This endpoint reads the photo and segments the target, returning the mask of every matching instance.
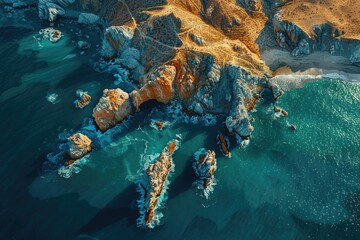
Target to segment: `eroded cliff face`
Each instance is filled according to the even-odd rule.
[[[293,56],[300,56],[307,55],[315,51],[326,51],[332,53],[330,54],[345,56],[354,64],[360,65],[360,17],[358,13],[360,6],[360,2],[355,0],[324,0],[320,1],[306,0],[293,1],[289,0],[275,1],[276,7],[276,11],[273,20],[273,24],[276,38],[281,47],[290,48]]]
[[[253,128],[247,118],[247,105],[252,101],[253,95],[258,94],[259,90],[270,85],[264,73],[270,72],[259,56],[259,50],[256,41],[267,19],[262,11],[260,1],[254,1],[246,2],[213,0],[209,1],[143,1],[121,1],[114,3],[111,9],[101,11],[111,26],[105,30],[103,45],[103,55],[106,59],[117,58],[131,73],[142,87],[128,94],[132,105],[132,109],[129,114],[137,110],[142,103],[148,100],[153,99],[166,104],[173,99],[182,100],[186,107],[197,114],[210,113],[223,113],[229,115],[228,123],[229,130],[244,137],[249,136]],[[98,106],[94,111],[94,117],[101,130],[105,130],[123,119],[100,120],[99,116],[105,116],[99,113]],[[107,117],[116,117],[113,113]],[[108,124],[103,122],[112,122]]]
[[[316,50],[325,50],[331,53],[345,55],[355,64],[360,64],[360,48],[358,44],[359,33],[358,24],[360,18],[354,11],[359,7],[359,3],[353,0],[335,1],[325,0],[321,1],[305,0],[296,1],[286,0],[210,0],[206,1],[196,0],[124,0],[120,1],[84,0],[71,4],[72,0],[39,0],[39,9],[48,4],[56,4],[63,8],[70,4],[73,9],[77,7],[96,14],[104,19],[104,36],[102,44],[102,54],[105,59],[116,59],[118,63],[130,70],[133,78],[139,84],[139,88],[130,93],[111,94],[122,89],[111,90],[101,98],[94,111],[93,115],[98,126],[104,131],[140,109],[142,103],[152,99],[166,104],[173,99],[181,100],[188,110],[196,114],[213,113],[227,114],[226,126],[228,130],[242,139],[248,139],[254,129],[249,120],[248,114],[254,107],[262,90],[267,87],[273,91],[275,100],[282,94],[269,77],[272,73],[260,58],[260,51],[256,42],[263,32],[268,19],[264,12],[269,16],[275,36],[281,46],[290,50],[294,56],[306,55]],[[119,100],[111,100],[109,94]],[[353,4],[354,8],[346,7]]]

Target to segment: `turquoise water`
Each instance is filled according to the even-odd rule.
[[[64,32],[64,38],[58,44],[42,43],[41,47],[33,37],[42,26],[33,19],[33,29],[26,29],[14,24],[2,25],[0,41],[0,77],[2,84],[0,90],[2,125],[0,138],[1,150],[0,182],[0,239],[285,239],[360,239],[360,108],[360,83],[331,80],[324,80],[308,83],[303,88],[290,90],[280,100],[278,105],[290,113],[286,118],[273,119],[271,104],[261,101],[257,107],[257,111],[251,114],[256,119],[254,123],[255,131],[247,148],[233,148],[231,160],[221,156],[216,143],[216,136],[224,118],[219,117],[217,125],[209,127],[182,123],[167,117],[172,125],[159,132],[150,126],[151,119],[164,117],[166,107],[152,103],[142,106],[142,112],[137,114],[111,135],[102,138],[103,142],[91,154],[81,172],[73,175],[68,179],[61,178],[53,168],[48,166],[47,154],[56,151],[59,143],[59,136],[81,128],[83,120],[90,116],[96,100],[83,109],[75,109],[73,102],[76,98],[76,89],[82,89],[89,92],[93,99],[99,99],[104,88],[113,86],[114,77],[110,74],[94,71],[93,65],[98,58],[95,46],[82,56],[76,48],[76,41],[83,38],[66,29],[73,29],[71,23],[59,29]],[[182,135],[181,147],[174,153],[175,172],[170,178],[168,197],[163,213],[162,225],[151,231],[140,230],[136,226],[137,210],[136,201],[139,196],[135,188],[134,182],[148,155],[161,152],[168,141],[174,138],[177,133]],[[218,156],[217,184],[210,198],[206,200],[191,184],[196,180],[191,165],[192,154],[201,147],[215,150]],[[54,92],[59,95],[60,103],[52,104],[45,100],[46,94]],[[297,132],[288,130],[288,124],[296,124]],[[97,41],[95,34],[89,41]]]

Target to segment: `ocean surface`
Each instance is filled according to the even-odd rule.
[[[198,124],[186,123],[182,120],[168,115],[169,107],[154,103],[144,104],[141,111],[109,133],[99,136],[95,149],[88,157],[78,173],[73,173],[70,178],[59,177],[55,155],[65,136],[82,129],[92,132],[91,113],[104,88],[111,88],[119,77],[100,67],[97,44],[99,37],[95,31],[79,30],[76,24],[68,22],[58,27],[65,36],[55,45],[45,39],[39,40],[38,31],[43,27],[31,11],[24,13],[25,22],[13,20],[2,15],[0,19],[0,146],[0,239],[158,239],[240,239],[245,240],[268,239],[331,239],[335,240],[360,239],[360,83],[328,79],[307,83],[303,87],[290,90],[279,100],[278,105],[290,113],[286,118],[274,118],[271,103],[263,99],[251,115],[255,120],[254,124],[255,130],[247,148],[233,147],[231,160],[221,156],[215,139],[223,124],[224,116],[218,116],[216,125],[207,126],[200,119]],[[173,155],[176,170],[171,176],[161,225],[152,230],[143,230],[136,227],[138,194],[134,182],[148,157],[162,151],[168,141],[175,138],[178,133],[182,136],[180,149]],[[216,150],[218,170],[214,173],[218,183],[209,199],[205,199],[192,184],[195,178],[191,164],[192,155],[201,147]],[[94,100],[83,109],[76,109],[74,103],[77,89],[87,90]],[[171,124],[160,132],[150,126],[151,119],[165,119]],[[83,53],[76,48],[77,41],[85,39],[93,45]],[[46,100],[46,95],[52,93],[58,94],[58,101],[54,104]],[[133,87],[125,81],[119,84],[125,89]],[[297,131],[289,131],[288,124],[296,125]]]

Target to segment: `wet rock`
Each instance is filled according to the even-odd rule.
[[[90,48],[91,46],[91,44],[85,41],[78,41],[77,46],[79,50],[86,50]]]
[[[65,155],[66,159],[70,159],[67,161],[76,160],[82,158],[92,150],[92,145],[91,147],[92,142],[90,138],[89,139],[86,135],[79,133],[75,133],[77,134],[74,134],[68,138],[68,148],[65,152]]]
[[[297,129],[295,125],[291,124],[290,126],[289,124],[289,129],[293,131],[296,131]]]
[[[278,116],[282,116],[284,117],[288,115],[288,112],[281,108],[277,106],[274,106],[274,111],[277,117]]]
[[[202,190],[205,197],[208,198],[210,194],[213,190],[213,186],[216,184],[215,179],[213,175],[217,168],[217,164],[215,152],[213,151],[208,150],[208,152],[205,148],[201,148],[194,154],[193,165],[192,165],[196,175],[198,179],[194,184],[197,188],[198,189]]]
[[[89,92],[82,91],[84,90],[78,89],[80,90],[77,90],[76,94],[79,99],[74,102],[76,107],[78,108],[82,108],[88,105],[90,102],[92,98],[88,93]]]
[[[176,149],[178,149],[179,141],[177,140],[171,140],[159,156],[155,157],[143,173],[141,177],[138,182],[138,192],[142,195],[138,202],[139,204],[140,216],[137,221],[138,226],[146,228],[153,228],[159,224],[161,216],[158,212],[164,198],[163,197],[166,193],[168,185],[168,178],[170,173],[174,171],[174,164],[172,160],[172,156]]]
[[[43,38],[48,39],[53,43],[54,43],[58,42],[61,38],[62,36],[62,32],[53,28],[49,27],[50,28],[41,29],[39,32],[39,34],[43,36]]]
[[[161,131],[166,127],[171,125],[170,122],[166,121],[154,120],[152,120],[150,126],[157,130]]]
[[[218,136],[217,135],[218,143],[219,147],[220,145],[220,149],[224,156],[229,157],[227,158],[231,158],[231,153],[229,152],[230,142],[228,138],[228,137],[225,136],[220,132]]]

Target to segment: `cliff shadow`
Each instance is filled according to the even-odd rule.
[[[80,229],[80,233],[87,233],[100,231],[102,229],[126,218],[128,222],[128,226],[136,226],[136,219],[139,215],[135,201],[140,197],[136,191],[136,186],[133,184],[131,184],[110,201],[103,209],[99,210],[97,214],[86,224]]]

